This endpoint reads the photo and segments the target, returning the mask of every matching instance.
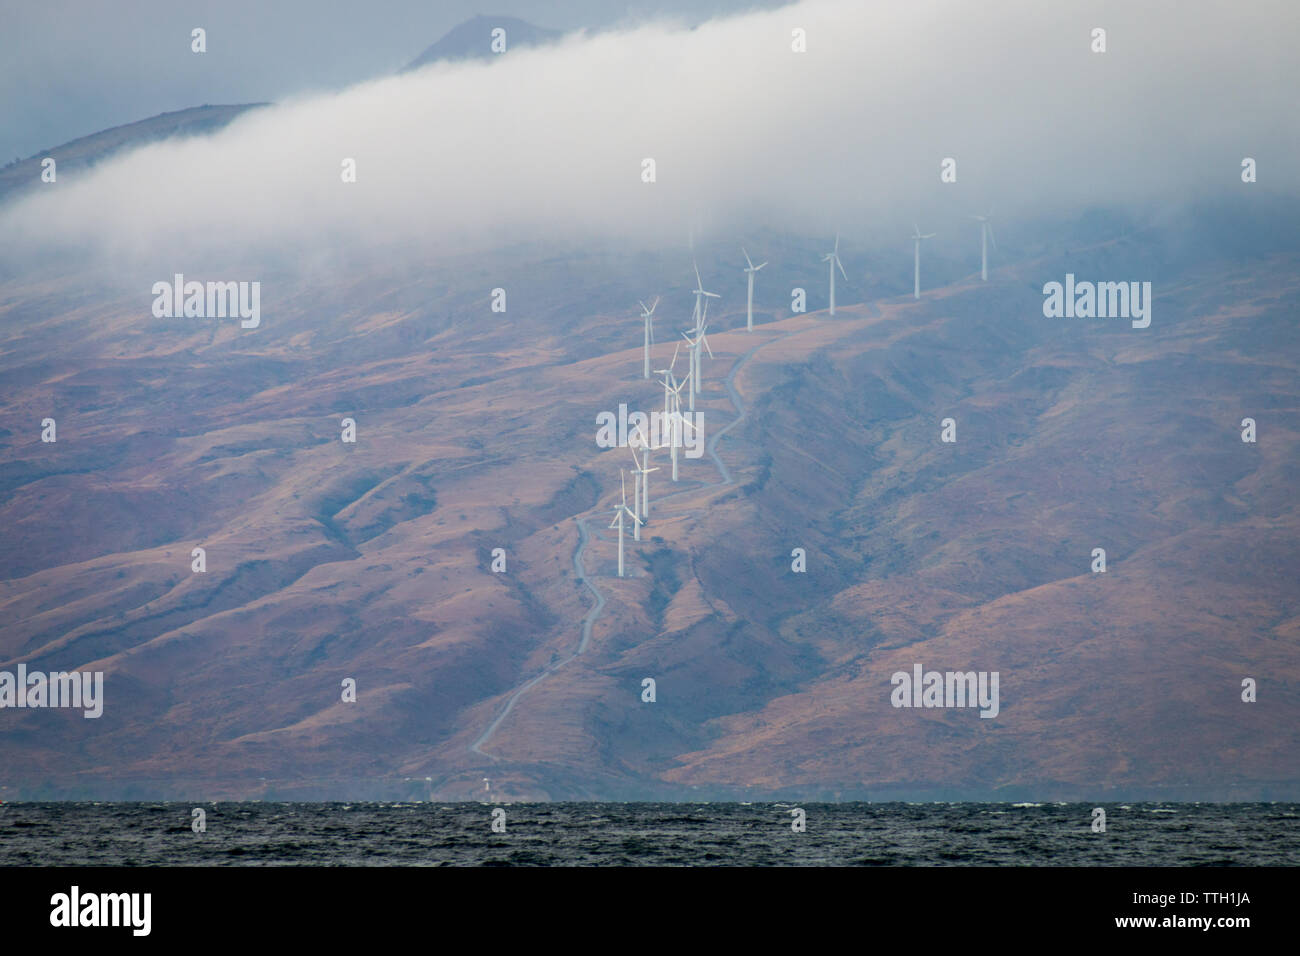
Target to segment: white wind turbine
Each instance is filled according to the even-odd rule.
[[[660,469],[649,467],[649,451],[651,446],[649,441],[642,432],[641,438],[629,439],[629,444],[634,460],[634,474],[636,479],[634,494],[634,510],[643,521],[648,518],[648,477],[649,473]],[[643,451],[642,458],[638,460],[636,452],[637,447],[641,447]],[[635,528],[635,539],[640,541],[640,527]]]
[[[620,578],[624,577],[624,517],[630,517],[638,530],[642,520],[626,506],[625,473],[620,469],[621,491],[621,504],[615,507],[615,517],[609,526],[610,529],[617,527],[618,531],[618,574]]]
[[[689,372],[685,379],[680,382],[676,380],[673,370],[680,347],[678,343],[669,366],[655,372],[663,375],[664,397],[664,421],[669,429],[668,443],[672,465],[672,481],[678,481],[678,450],[682,443],[681,429],[685,426],[698,431],[694,424],[684,419],[681,413],[680,391],[691,384],[693,373]]]
[[[697,327],[701,324],[703,312],[702,303],[707,304],[707,298],[720,298],[719,294],[706,291],[703,289],[697,263],[693,260],[693,265],[697,280],[697,285],[694,291],[696,298],[695,310],[693,317]]]
[[[650,377],[650,352],[653,341],[653,331],[652,316],[660,298],[656,297],[648,308],[645,303],[638,300],[642,311],[642,318],[644,322],[644,349],[643,353],[644,363],[643,377],[647,379]]]
[[[671,420],[671,397],[675,380],[673,371],[681,343],[676,343],[672,360],[667,368],[655,370],[655,374],[660,374],[664,375],[663,385],[665,390],[664,399],[664,419],[665,423]]]
[[[706,335],[707,323],[706,317],[695,329],[689,331],[696,334],[693,340],[687,332],[682,333],[691,348],[689,353],[691,369],[687,379],[692,383],[688,393],[690,411],[695,412],[695,395],[700,392],[701,370],[701,363],[700,350],[701,344],[708,352],[710,359],[714,357],[709,346]],[[704,308],[704,315],[707,316],[707,301]]]
[[[920,234],[918,226],[914,225],[914,235],[911,237],[914,241],[914,298],[919,299],[919,250],[921,241],[933,237],[937,234]]]
[[[741,251],[745,256],[748,265],[746,269],[748,289],[747,294],[747,331],[752,332],[752,311],[754,284],[754,274],[762,268],[768,263],[766,261],[755,267],[743,246]]]
[[[830,300],[829,315],[835,316],[835,270],[837,266],[847,281],[847,276],[843,269],[842,264],[838,256],[839,233],[836,236],[834,250],[822,257],[822,261],[829,263],[829,282]]]
[[[991,240],[995,251],[997,247],[991,224],[991,211],[988,215],[971,217],[981,223],[981,275],[982,281],[987,281],[987,244]]]
[[[708,353],[711,359],[714,359],[707,337],[707,314],[708,304],[706,300],[704,308],[698,339]],[[697,344],[696,355],[695,385],[698,394],[702,388],[702,367],[699,349]]]
[[[672,478],[674,482],[678,481],[678,450],[682,443],[683,434],[682,429],[687,427],[698,433],[698,427],[683,416],[681,411],[680,390],[689,385],[691,377],[688,373],[687,379],[677,385],[672,390],[672,412],[670,416],[670,438],[672,469]]]
[[[669,376],[673,380],[671,385],[665,379],[666,424],[668,428],[668,441],[672,466],[672,479],[675,483],[678,479],[678,450],[681,444],[679,435],[680,405],[680,391],[689,384],[689,374],[685,381],[678,383],[670,372]]]
[[[634,470],[634,489],[632,513],[635,517],[640,518],[639,512],[641,492],[641,476],[635,450],[631,439],[629,439],[629,448],[632,453],[635,465]],[[634,540],[640,542],[640,523],[634,524]]]

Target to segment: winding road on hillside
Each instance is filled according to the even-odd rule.
[[[594,595],[595,603],[582,620],[580,641],[573,652],[550,665],[511,692],[500,712],[469,748],[472,753],[496,761],[497,757],[481,749],[490,739],[525,692],[586,651],[593,626],[606,604],[605,596],[585,571],[584,554],[591,537],[584,517],[575,516],[580,533],[573,559],[575,575]],[[806,330],[801,328],[786,331],[753,346],[734,363],[722,383],[737,414],[733,419],[713,434],[706,444],[706,449],[718,470],[721,481],[703,483],[655,499],[662,503],[678,496],[697,492],[702,487],[722,487],[734,483],[731,473],[717,453],[717,444],[731,429],[745,419],[747,410],[734,384],[735,376],[760,349]],[[881,315],[875,303],[867,303],[874,317]]]

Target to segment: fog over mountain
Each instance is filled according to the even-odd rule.
[[[0,83],[5,109],[0,112],[0,162],[99,130],[203,103],[259,102],[311,91],[328,90],[398,70],[432,42],[476,15],[523,18],[539,27],[560,30],[588,29],[670,15],[698,22],[726,13],[780,5],[780,0],[369,0],[362,8],[348,0],[128,0],[109,4],[93,0],[55,0],[46,3],[6,4],[0,39]],[[209,38],[207,54],[199,58],[190,51],[191,29],[203,26]]]
[[[320,20],[289,0],[241,45],[214,19],[207,54],[135,63],[156,79],[159,101],[56,147],[58,179],[41,182],[39,154],[0,172],[0,761],[0,799],[483,799],[485,777],[499,799],[717,799],[1275,800],[1300,796],[1300,504],[1300,176],[1296,173],[1294,3],[1097,3],[817,0],[704,21],[621,11],[598,22],[590,0],[542,2],[519,29],[516,6],[423,32],[382,0],[353,14],[369,81],[306,95],[300,82]],[[692,440],[637,457],[608,424],[671,406],[689,376]],[[28,674],[102,674],[103,711],[91,717],[39,693],[19,704]],[[190,10],[161,25],[149,0],[112,21],[184,38]],[[245,66],[250,78],[170,104],[197,76]],[[642,481],[641,533],[619,528]],[[492,24],[509,23],[515,43],[491,54]],[[992,243],[971,215],[993,213]],[[283,11],[310,19],[295,38]],[[656,302],[653,334],[637,302]]]
[[[122,278],[375,254],[419,263],[438,251],[535,239],[618,237],[648,244],[685,244],[688,229],[729,230],[758,225],[894,239],[913,224],[997,207],[999,218],[1068,214],[1093,205],[1176,203],[1238,191],[1243,156],[1259,162],[1259,192],[1296,193],[1297,129],[1275,119],[1290,114],[1298,78],[1292,49],[1300,12],[1287,0],[1271,0],[1240,8],[1216,2],[1158,2],[1087,9],[1019,0],[989,6],[949,0],[907,4],[811,0],[786,7],[714,20],[692,29],[665,21],[595,34],[570,34],[553,46],[514,49],[489,61],[442,63],[251,112],[214,135],[151,145],[104,164],[90,177],[48,185],[0,210],[0,257],[17,265],[80,248]],[[957,183],[939,182],[944,157],[957,161]],[[1091,52],[1091,30],[1107,30],[1107,53]],[[356,159],[357,183],[341,182],[341,162]],[[642,183],[642,160],[655,159],[657,182]],[[791,51],[795,29],[806,30],[807,53]],[[1175,14],[1196,31],[1171,29]]]

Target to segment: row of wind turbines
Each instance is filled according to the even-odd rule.
[[[682,342],[676,344],[672,359],[667,367],[653,371],[663,376],[664,400],[663,420],[669,429],[666,444],[670,450],[672,482],[679,481],[679,452],[686,429],[698,433],[698,425],[683,414],[681,406],[681,391],[686,389],[688,412],[694,413],[696,396],[700,393],[702,377],[702,351],[714,358],[707,337],[709,299],[718,299],[721,295],[704,289],[697,263],[694,267],[696,279],[693,327],[680,333],[688,346],[688,372],[680,382],[676,377],[675,368]],[[632,524],[634,540],[638,541],[649,510],[649,474],[660,469],[649,466],[649,450],[664,446],[653,444],[652,438],[639,427],[628,441],[633,459],[634,490],[632,508],[627,507],[626,471],[620,470],[621,498],[609,527],[618,531],[618,577],[625,577],[625,532],[628,520]],[[643,378],[649,380],[651,372],[651,349],[654,344],[653,317],[659,301],[658,296],[648,305],[639,301],[643,325]],[[749,326],[752,331],[752,274],[767,263],[754,267],[746,253],[746,259],[751,268]]]
[[[681,391],[686,388],[688,412],[693,413],[702,382],[701,349],[714,358],[706,336],[709,299],[718,299],[721,295],[704,289],[697,263],[693,263],[696,279],[693,327],[680,333],[688,346],[688,370],[684,379],[677,381],[675,367],[681,344],[676,344],[671,362],[666,368],[653,370],[655,375],[663,375],[664,401],[663,419],[669,430],[666,444],[670,448],[672,481],[679,481],[679,453],[685,428],[698,433],[698,426],[682,414]],[[621,497],[609,526],[618,531],[618,577],[625,577],[625,530],[628,520],[632,524],[634,540],[638,542],[649,511],[649,474],[660,469],[649,465],[649,450],[664,446],[652,444],[652,438],[639,427],[628,441],[633,460],[634,487],[632,508],[627,505],[626,470],[620,469]],[[653,316],[660,300],[656,296],[648,306],[639,300],[643,325],[643,378],[649,381],[651,374],[651,350],[654,344]],[[838,254],[839,238],[837,233],[832,251],[821,256],[829,272],[829,315],[835,316],[835,273],[837,268],[847,282],[847,275]],[[755,265],[743,246],[747,286],[746,331],[753,332],[753,301],[755,276],[768,262]],[[996,250],[990,214],[971,217],[981,224],[981,281],[987,281],[989,241]],[[914,224],[914,299],[920,295],[920,246],[922,241],[935,237],[936,233],[922,234]]]

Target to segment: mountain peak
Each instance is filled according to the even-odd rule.
[[[404,68],[403,72],[417,69],[433,62],[468,59],[484,59],[499,54],[493,48],[493,31],[499,28],[505,31],[504,39],[507,51],[516,47],[540,45],[557,39],[561,34],[557,31],[539,27],[527,21],[512,16],[478,15],[453,28]]]

